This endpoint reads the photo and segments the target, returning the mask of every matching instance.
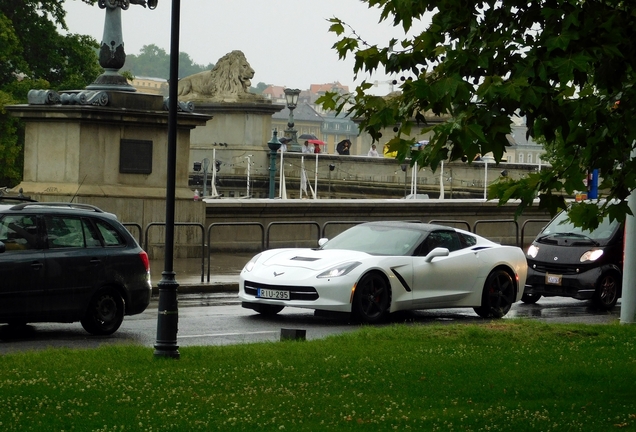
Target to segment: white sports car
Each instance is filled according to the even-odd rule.
[[[394,221],[362,223],[347,230],[330,240],[321,239],[317,249],[299,248],[273,249],[262,252],[251,259],[240,273],[239,296],[243,307],[252,309],[262,314],[276,314],[287,306],[351,313],[356,320],[368,323],[380,322],[388,313],[405,310],[458,307],[473,307],[476,313],[482,317],[500,318],[508,312],[512,304],[521,298],[525,284],[527,269],[525,254],[520,248],[500,245],[467,231],[439,225]]]

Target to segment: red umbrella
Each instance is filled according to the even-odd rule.
[[[318,146],[318,151],[315,151],[315,153],[324,153],[324,148],[322,147],[326,144],[322,141],[317,139],[310,139],[309,138],[308,143],[313,144]]]

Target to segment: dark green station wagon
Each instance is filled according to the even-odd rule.
[[[114,215],[93,206],[81,204],[32,202],[10,203],[6,200],[0,200],[0,323],[19,325],[36,322],[55,322],[70,323],[79,321],[85,330],[94,335],[110,335],[119,328],[125,315],[140,314],[150,303],[151,289],[148,255]]]

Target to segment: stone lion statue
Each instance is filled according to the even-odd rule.
[[[261,96],[248,92],[254,75],[254,71],[242,51],[235,50],[220,58],[212,70],[198,73],[181,79],[178,84],[178,95],[180,100],[193,100],[217,102],[236,102],[244,100],[263,100]]]

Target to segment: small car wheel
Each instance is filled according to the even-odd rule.
[[[533,304],[537,303],[540,298],[542,297],[541,294],[536,294],[524,293],[521,298],[522,302],[523,302],[527,304]]]
[[[275,315],[282,311],[284,308],[284,306],[264,304],[256,304],[251,308],[257,312],[263,315],[270,316]]]
[[[515,287],[513,280],[509,273],[502,269],[491,272],[486,281],[482,295],[482,303],[480,307],[475,307],[474,310],[481,318],[500,318],[506,315],[510,309],[514,299]]]
[[[84,316],[81,320],[81,324],[86,331],[94,335],[109,335],[115,332],[119,328],[123,321],[124,315],[124,301],[119,293],[113,289],[109,288],[97,292],[91,300]]]
[[[379,322],[384,318],[391,302],[391,292],[388,284],[380,274],[376,273],[368,273],[361,278],[356,287],[352,307],[353,317],[362,322],[371,324]]]
[[[616,304],[619,296],[620,288],[620,281],[614,272],[607,272],[600,278],[597,284],[596,290],[592,299],[594,305],[603,310],[611,310]]]

